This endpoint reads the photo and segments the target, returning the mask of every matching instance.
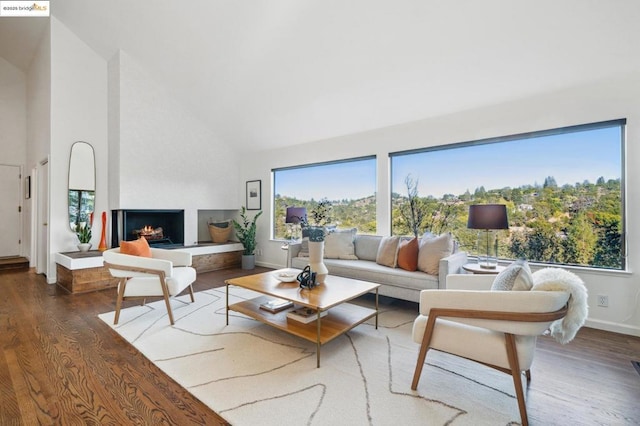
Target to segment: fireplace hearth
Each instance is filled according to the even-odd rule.
[[[142,237],[146,238],[151,247],[163,248],[180,247],[184,246],[184,210],[116,210],[112,212],[112,247],[119,246],[120,241],[131,241]]]

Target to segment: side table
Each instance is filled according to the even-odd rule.
[[[490,269],[482,268],[476,263],[468,263],[461,266],[465,271],[470,272],[474,274],[492,274],[496,275],[506,269],[506,267],[498,265],[495,269]]]

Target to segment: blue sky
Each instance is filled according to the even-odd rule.
[[[472,193],[481,185],[487,190],[525,185],[542,184],[547,176],[553,176],[559,186],[587,180],[594,184],[601,175],[607,180],[620,178],[621,162],[620,126],[504,142],[439,150],[393,158],[392,187],[394,192],[406,193],[404,179],[409,174],[419,182],[418,191],[420,196],[431,195],[438,198],[447,193],[462,195],[467,189]],[[278,194],[304,199],[320,199],[325,197],[330,200],[355,199],[375,193],[375,160],[367,160],[356,163],[338,163],[323,167],[295,169],[278,172],[277,189]]]
[[[376,165],[375,158],[347,163],[336,163],[321,167],[308,167],[281,171],[277,173],[276,192],[282,195],[304,200],[327,198],[329,200],[358,199],[375,194],[376,188]]]
[[[553,176],[559,186],[587,180],[594,184],[601,175],[607,180],[620,178],[621,148],[619,126],[594,130],[467,147],[440,150],[416,155],[394,158],[392,174],[393,188],[397,193],[401,189],[405,192],[404,178],[410,173],[414,179],[419,181],[418,191],[421,196],[431,195],[438,198],[447,193],[458,195],[463,194],[467,189],[472,193],[481,185],[487,190],[525,185],[542,184],[547,176]]]

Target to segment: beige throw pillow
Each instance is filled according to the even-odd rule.
[[[420,244],[418,258],[418,270],[422,271],[431,275],[438,275],[439,271],[439,260],[452,254],[453,250],[453,239],[451,233],[447,233],[439,236],[431,237],[433,236],[427,237],[426,235],[421,239]]]
[[[521,259],[514,262],[508,267],[497,275],[492,284],[491,290],[498,291],[527,291],[531,289],[533,285],[533,277],[529,266],[526,261]]]
[[[337,230],[332,231],[325,237],[324,252],[324,257],[327,258],[353,260],[357,260],[358,258],[355,254],[355,250],[354,241],[357,230],[355,227],[351,229]]]
[[[397,251],[399,240],[399,236],[390,236],[386,237],[383,237],[380,243],[378,248],[378,252],[376,258],[376,263],[381,265],[390,267],[395,268],[397,260]]]

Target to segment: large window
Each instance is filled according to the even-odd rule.
[[[342,228],[356,227],[360,233],[376,234],[376,157],[367,157],[340,161],[277,169],[272,170],[274,186],[274,237],[278,239],[288,238],[287,229],[285,225],[286,207],[306,207],[308,212],[312,211],[320,201],[327,200],[331,205],[332,223]]]
[[[499,256],[505,259],[525,258],[535,262],[614,269],[624,269],[624,171],[623,158],[625,119],[605,122],[493,139],[462,143],[435,148],[390,154],[392,171],[392,230],[395,235],[410,235],[415,231],[452,232],[466,251],[476,255],[476,231],[466,228],[469,204],[499,203],[507,205],[510,229],[500,233]]]

